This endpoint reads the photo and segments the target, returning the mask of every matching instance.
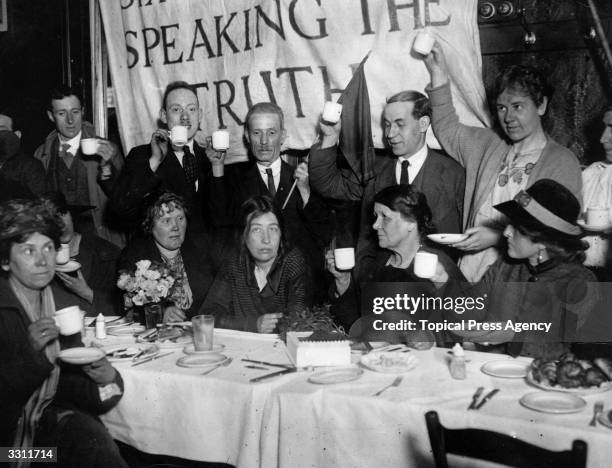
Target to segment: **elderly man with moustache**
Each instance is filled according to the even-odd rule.
[[[375,194],[385,188],[397,184],[410,184],[425,195],[433,215],[432,221],[439,232],[452,233],[461,232],[462,206],[465,184],[465,172],[457,162],[426,146],[426,133],[430,125],[430,106],[427,97],[416,91],[409,90],[400,92],[388,98],[383,114],[384,136],[392,154],[376,157],[374,171],[375,176],[363,187],[352,170],[336,168],[337,147],[340,133],[340,122],[332,126],[321,121],[322,140],[311,148],[310,175],[312,187],[321,194],[328,197],[347,200],[361,201],[361,213],[357,253],[360,258],[372,256],[377,244],[376,236],[371,225],[372,202]]]
[[[97,137],[93,125],[83,120],[84,108],[81,97],[76,89],[63,85],[51,91],[47,113],[49,120],[55,125],[55,129],[48,135],[44,143],[37,148],[33,156],[41,161],[46,171],[47,189],[63,192],[69,204],[82,205],[92,205],[96,207],[92,214],[91,222],[78,227],[82,230],[95,230],[95,234],[114,242],[121,242],[121,235],[108,229],[104,215],[107,202],[107,195],[103,181],[109,178],[123,166],[123,157],[117,145],[110,141]],[[80,140],[89,138],[98,138],[98,150],[95,156],[83,155],[80,148]]]
[[[286,136],[283,111],[278,105],[268,102],[260,102],[250,108],[245,119],[245,137],[253,159],[247,162],[224,166],[224,153],[210,153],[213,173],[213,189],[214,195],[211,199],[214,222],[218,225],[236,228],[240,225],[239,215],[241,205],[252,196],[269,195],[279,207],[284,207],[282,213],[289,243],[301,250],[309,264],[314,282],[314,291],[321,292],[321,299],[326,289],[323,249],[329,240],[330,232],[330,212],[325,203],[318,195],[311,192],[308,175],[308,163],[302,162],[295,168],[281,159],[281,148]],[[297,187],[291,191],[295,178]]]
[[[176,81],[167,85],[163,95],[159,121],[164,125],[153,132],[149,143],[133,148],[128,155],[125,166],[117,181],[113,184],[112,199],[112,209],[123,218],[132,223],[130,227],[135,227],[139,221],[144,199],[148,195],[163,191],[170,191],[182,197],[190,214],[189,231],[201,233],[205,232],[209,219],[207,200],[207,179],[211,170],[211,165],[205,153],[206,149],[194,141],[203,112],[200,106],[195,88],[184,81]],[[187,144],[179,147],[170,141],[170,131],[176,126],[187,127]]]

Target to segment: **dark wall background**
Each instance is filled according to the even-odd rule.
[[[85,103],[89,102],[89,86],[82,86],[89,80],[90,70],[88,33],[88,0],[7,0],[8,31],[0,33],[0,112],[6,112],[12,116],[23,133],[22,141],[25,151],[32,153],[53,127],[46,115],[46,103],[49,90],[63,82],[68,83],[68,67],[70,67],[71,84],[85,88]],[[70,38],[70,56],[67,47],[68,30]]]
[[[606,64],[598,39],[585,39],[585,34],[594,23],[587,6],[587,0],[510,0],[518,7],[524,7],[526,27],[535,32],[537,39],[533,46],[526,47],[523,42],[525,31],[516,15],[507,20],[482,21],[480,25],[483,60],[483,76],[486,88],[491,91],[497,73],[507,65],[517,63],[532,64],[545,70],[555,85],[556,91],[549,108],[547,125],[553,137],[570,148],[586,163],[603,157],[598,140],[603,127],[600,122],[605,103],[612,97],[612,71]],[[69,70],[73,84],[82,86],[85,92],[86,115],[90,116],[90,63],[88,33],[88,2],[84,0],[8,0],[8,32],[0,32],[0,112],[4,109],[17,119],[17,124],[24,133],[24,149],[31,152],[40,144],[52,127],[46,116],[45,109],[48,90],[57,84],[68,80]],[[612,0],[595,0],[605,27],[608,40],[612,42]],[[504,0],[478,0],[489,1],[497,5]]]

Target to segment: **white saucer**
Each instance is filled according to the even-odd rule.
[[[71,348],[60,351],[58,358],[67,363],[78,365],[83,365],[92,363],[105,357],[105,353],[102,349],[94,347],[78,347],[74,348]]]
[[[436,234],[432,234],[426,235],[429,239],[437,243],[445,245],[449,245],[457,243],[462,241],[468,238],[468,234],[456,233],[440,233]]]
[[[61,272],[68,273],[73,272],[81,268],[81,264],[75,260],[71,260],[65,264],[60,264],[62,265],[56,264],[55,270]]]
[[[486,363],[481,366],[481,371],[486,374],[494,377],[503,378],[524,378],[527,374],[530,364],[519,361],[507,359],[499,359],[486,362]]]
[[[329,370],[316,373],[312,375],[308,378],[308,381],[314,384],[326,385],[335,384],[353,381],[359,378],[363,375],[363,369],[355,367],[350,368],[345,368]]]
[[[177,360],[176,364],[181,367],[193,368],[217,366],[224,364],[229,359],[227,356],[220,354],[210,354],[206,355],[191,355],[185,356]]]
[[[211,350],[195,350],[194,344],[193,343],[186,345],[183,349],[183,353],[190,355],[196,355],[217,354],[221,353],[225,349],[225,345],[218,343],[213,345]]]
[[[546,413],[559,414],[566,414],[579,412],[585,408],[587,404],[585,400],[573,394],[557,392],[532,392],[524,395],[519,401],[521,405],[533,410]]]
[[[578,220],[577,223],[584,229],[588,231],[595,232],[603,232],[612,229],[612,223],[608,223],[603,225],[589,225],[583,220]]]

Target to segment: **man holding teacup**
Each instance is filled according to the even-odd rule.
[[[211,171],[211,164],[206,156],[205,148],[197,143],[194,138],[199,128],[202,112],[195,88],[183,81],[175,81],[168,85],[163,94],[159,120],[162,125],[153,132],[150,143],[133,148],[128,155],[125,168],[114,185],[112,195],[112,207],[120,216],[128,221],[137,221],[142,202],[145,196],[156,191],[169,190],[182,197],[185,201],[191,215],[189,226],[190,231],[203,232],[208,218],[208,211],[206,203],[207,176]]]
[[[55,125],[55,129],[48,135],[44,143],[35,151],[34,156],[42,162],[46,173],[47,188],[64,194],[69,204],[78,205],[92,205],[97,208],[80,222],[78,228],[82,231],[93,231],[97,234],[113,242],[121,242],[120,234],[109,231],[104,222],[103,215],[107,202],[106,189],[106,180],[123,167],[123,156],[118,146],[111,141],[97,137],[91,124],[83,120],[84,109],[80,95],[75,89],[65,86],[61,86],[51,91],[47,113],[49,120]]]

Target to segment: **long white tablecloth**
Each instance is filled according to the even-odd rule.
[[[478,370],[485,361],[507,357],[468,351],[468,377],[464,382],[451,379],[447,366],[447,350],[410,351],[420,359],[418,367],[405,375],[402,384],[374,398],[370,395],[393,381],[395,376],[366,371],[360,379],[346,384],[322,386],[308,383],[309,372],[301,372],[250,385],[249,379],[268,372],[249,368],[239,359],[246,358],[282,363],[289,363],[284,344],[277,339],[255,334],[216,330],[215,340],[226,344],[225,355],[235,358],[231,365],[202,376],[202,369],[187,369],[176,366],[177,359],[183,355],[180,349],[171,355],[136,367],[125,364],[117,364],[125,383],[125,394],[118,406],[102,418],[114,437],[148,453],[166,454],[195,460],[225,462],[240,467],[318,467],[433,466],[423,414],[435,409],[446,427],[477,427],[515,435],[524,440],[555,450],[569,449],[573,439],[580,438],[588,443],[588,466],[592,468],[608,466],[612,452],[612,430],[602,427],[589,427],[593,403],[602,399],[607,409],[612,409],[612,392],[582,397],[589,403],[580,413],[566,415],[554,415],[535,412],[522,407],[518,402],[521,396],[536,389],[521,380],[492,378]],[[502,390],[479,411],[466,411],[477,386]],[[472,461],[464,466],[475,466]]]

